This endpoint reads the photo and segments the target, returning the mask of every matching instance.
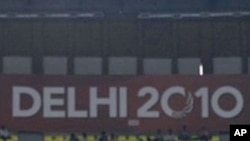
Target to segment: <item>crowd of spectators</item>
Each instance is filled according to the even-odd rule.
[[[189,131],[186,125],[181,126],[181,130],[177,132],[178,131],[174,132],[171,128],[165,133],[160,129],[157,130],[155,134],[152,135],[152,134],[146,137],[146,140],[142,140],[139,135],[137,141],[181,141],[196,141],[194,140],[201,141],[209,141],[211,137],[210,133],[209,132],[205,126],[202,126],[201,129],[196,132],[195,139],[193,135],[190,131]],[[96,141],[118,141],[118,136],[120,135],[116,135],[113,133],[107,134],[107,132],[103,131],[100,133],[101,134],[97,136]],[[0,129],[0,139],[4,140],[2,141],[7,141],[11,136],[11,135],[8,129],[3,125],[2,125]],[[82,141],[87,141],[87,132],[86,134],[85,132],[80,135],[82,136],[81,140],[79,138],[79,136],[74,133],[70,133],[70,136],[69,141]]]
[[[201,141],[209,141],[211,137],[211,136],[209,132],[205,126],[201,126],[203,127],[199,130],[197,132],[195,136],[195,137],[191,135],[193,135],[188,129],[186,125],[183,125],[180,131],[178,132],[174,132],[171,128],[165,133],[162,132],[162,130],[158,129],[154,135],[148,135],[146,141],[186,141],[196,141],[194,140]],[[108,134],[104,131],[103,130],[97,138],[97,141],[118,141],[118,134],[117,136],[113,133]],[[80,141],[74,133],[71,133],[70,137],[70,141]],[[82,141],[86,141],[87,139],[87,135],[88,134],[84,133],[82,135]],[[142,140],[138,135],[138,137],[137,141],[144,141],[146,140]]]

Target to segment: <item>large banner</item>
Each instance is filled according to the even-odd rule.
[[[219,131],[229,131],[229,124],[250,124],[250,76],[242,75],[231,75],[220,76],[216,75],[206,76],[125,76],[28,76],[16,76],[0,75],[0,124],[17,131],[23,130],[30,131],[59,131],[98,132],[104,130],[111,132],[115,131],[120,132],[150,132],[158,129],[167,130],[171,128],[178,131],[183,124],[187,125],[190,131],[197,131],[201,126],[205,126],[209,129]]]

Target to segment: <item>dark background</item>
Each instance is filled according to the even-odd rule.
[[[0,0],[0,12],[11,15],[17,13],[47,13],[51,12],[66,13],[90,12],[97,11],[103,13],[104,17],[94,18],[38,18],[34,19],[0,18],[0,57],[9,56],[28,56],[32,57],[32,74],[43,74],[42,59],[43,56],[66,56],[68,60],[68,74],[73,74],[73,57],[79,56],[88,57],[102,57],[103,61],[102,74],[108,74],[108,56],[135,56],[137,59],[137,75],[143,74],[142,67],[142,58],[169,58],[173,60],[172,65],[172,74],[178,73],[177,66],[177,58],[183,58],[196,57],[201,59],[206,74],[213,74],[213,57],[240,57],[242,60],[242,73],[245,74],[249,72],[247,65],[250,54],[250,19],[247,15],[239,17],[235,16],[214,18],[210,17],[205,18],[163,19],[142,19],[138,18],[138,14],[147,12],[156,13],[187,13],[192,12],[197,13],[233,11],[233,12],[250,10],[250,0],[52,0]],[[0,73],[3,70],[0,62]]]

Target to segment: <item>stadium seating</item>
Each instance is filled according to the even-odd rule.
[[[126,136],[120,135],[117,137],[117,141],[127,141],[127,140]]]
[[[140,135],[139,137],[139,141],[147,141],[147,136],[145,135]]]
[[[9,141],[18,141],[18,135],[10,135],[12,136],[8,139],[6,140]],[[5,141],[2,139],[0,139],[0,141]]]
[[[217,135],[215,135],[211,137],[211,141],[220,141],[220,137]]]
[[[45,135],[44,137],[44,141],[54,141],[56,139],[54,137],[49,135]]]
[[[128,135],[123,135],[121,134],[116,137],[117,139],[117,141],[147,141],[148,136],[146,135],[132,135],[134,134]],[[70,139],[70,135],[68,134],[63,134],[59,133],[61,134],[45,134],[44,137],[44,141],[69,141]],[[216,134],[211,137],[210,141],[227,141],[225,140],[221,140],[221,136]],[[98,141],[95,135],[87,135],[87,140],[85,141]],[[19,138],[17,134],[13,134],[10,139],[7,139],[7,141],[19,141]],[[191,140],[192,141],[200,141],[197,135],[192,135]],[[82,141],[83,141],[83,138],[81,134],[76,134],[79,140]],[[150,139],[152,140],[156,137],[153,135],[149,135]],[[176,136],[176,141],[179,141],[178,136]],[[164,139],[168,138],[166,137],[168,136],[164,136]],[[3,139],[0,139],[0,141],[3,141]],[[227,135],[223,134],[225,135],[223,136],[229,136]]]
[[[138,139],[135,135],[131,135],[128,137],[128,141],[138,141]]]
[[[88,135],[87,137],[87,141],[97,141],[97,138],[93,135]]]

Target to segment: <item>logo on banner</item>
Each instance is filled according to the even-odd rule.
[[[142,87],[133,95],[129,93],[130,92],[128,87],[108,87],[105,96],[101,96],[103,92],[97,87],[89,87],[88,98],[79,100],[77,97],[81,94],[78,94],[75,87],[44,87],[41,92],[35,89],[36,88],[21,86],[13,86],[12,101],[12,113],[13,117],[30,117],[35,115],[40,111],[45,118],[97,118],[99,115],[99,107],[102,106],[108,107],[107,116],[111,118],[124,118],[133,116],[136,118],[158,118],[161,116],[166,116],[177,119],[183,118],[193,111],[195,102],[200,104],[200,118],[209,118],[211,112],[222,118],[233,118],[240,114],[244,106],[244,99],[242,93],[236,88],[232,86],[222,86],[218,88],[213,92],[210,92],[209,87],[201,87],[194,91],[192,93],[182,86],[174,86],[166,88],[164,91],[159,91],[156,87],[148,86]],[[179,111],[174,109],[177,104],[171,105],[172,101],[171,97],[175,96],[179,95],[185,99],[185,105]],[[221,103],[220,99],[225,96],[233,97],[235,104],[229,109],[225,109],[223,105],[228,105],[225,103]],[[33,101],[30,107],[26,108],[22,106],[25,102],[21,97],[25,95],[29,96]],[[133,109],[137,110],[135,114],[131,114],[131,110],[129,106],[129,100],[133,100],[134,103],[142,100],[140,99],[144,99],[142,103],[134,106]],[[87,100],[89,105],[80,109],[76,107],[77,103],[80,104],[86,102]],[[128,98],[132,95],[134,99]],[[145,97],[149,97],[149,99],[145,99]]]
[[[234,141],[245,140],[249,140],[250,136],[250,125],[230,125],[230,141]]]
[[[187,114],[191,112],[193,108],[193,104],[194,102],[192,94],[189,92],[188,93],[188,97],[186,101],[186,106],[180,111],[174,111],[173,109],[171,116],[172,117],[177,119],[185,117]]]

